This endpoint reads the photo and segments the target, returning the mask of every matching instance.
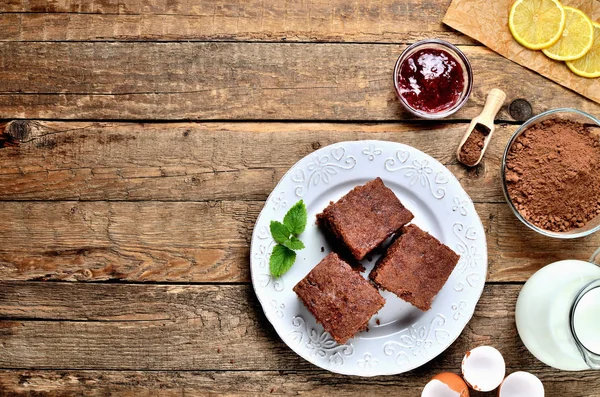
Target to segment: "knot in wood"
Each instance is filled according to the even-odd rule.
[[[25,120],[18,120],[10,122],[6,127],[5,133],[13,142],[20,143],[26,140],[31,134],[31,125],[29,121]]]
[[[0,148],[5,147],[16,146],[28,139],[31,134],[31,122],[23,120],[16,120],[18,121],[13,121],[0,125]]]
[[[93,276],[93,274],[91,270],[89,269],[85,269],[82,271],[82,275],[84,279],[91,279]]]

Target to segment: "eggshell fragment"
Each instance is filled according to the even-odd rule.
[[[433,377],[425,387],[422,392],[421,397],[469,397],[468,387],[461,377],[453,373],[444,372],[446,373],[441,373]]]
[[[518,371],[507,376],[500,386],[498,393],[498,397],[544,397],[544,388],[542,382],[534,375],[530,373],[522,371]]]
[[[490,346],[480,346],[466,353],[462,361],[461,369],[464,378],[466,382],[472,389],[485,392],[493,390],[499,386],[505,377],[505,362],[500,352],[496,349]]]

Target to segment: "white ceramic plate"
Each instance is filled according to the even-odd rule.
[[[257,220],[252,238],[250,262],[253,287],[267,317],[283,341],[298,354],[310,362],[326,370],[347,375],[370,376],[402,373],[423,365],[444,351],[460,334],[472,315],[483,289],[487,270],[487,250],[484,230],[471,200],[452,173],[436,160],[419,150],[399,143],[379,141],[355,141],[336,144],[319,149],[300,160],[283,177],[269,197]],[[379,176],[414,215],[413,223],[424,229],[457,252],[462,258],[427,312],[422,312],[388,292],[382,292],[387,304],[369,321],[369,331],[362,331],[344,345],[337,344],[304,306],[292,289],[330,250],[323,235],[315,224],[316,214],[322,211],[330,201],[335,201],[352,189]],[[308,214],[307,228],[300,237],[307,247],[298,252],[297,259],[291,270],[280,278],[272,278],[269,273],[269,257],[275,243],[269,232],[270,220],[282,220],[288,209],[301,198],[306,203]],[[375,256],[363,262],[366,277],[376,261]]]

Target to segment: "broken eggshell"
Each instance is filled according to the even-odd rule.
[[[487,392],[496,389],[502,382],[505,376],[505,362],[501,353],[496,349],[490,346],[480,346],[467,352],[462,361],[461,370],[465,381],[474,390]]]
[[[522,371],[518,371],[507,376],[502,383],[498,391],[498,397],[544,397],[544,388],[542,382],[534,375],[530,373]]]
[[[469,392],[467,384],[464,381],[459,375],[453,373],[445,372],[446,373],[441,373],[435,376],[427,383],[422,392],[421,397],[469,397]]]

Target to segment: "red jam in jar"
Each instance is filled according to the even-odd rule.
[[[441,49],[426,48],[416,51],[401,63],[396,79],[399,93],[407,104],[414,109],[430,114],[442,112],[451,108],[459,102],[465,86],[465,80],[462,66],[453,55],[446,51]]]

